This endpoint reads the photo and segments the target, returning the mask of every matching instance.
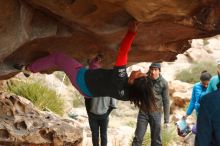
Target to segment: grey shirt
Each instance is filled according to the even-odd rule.
[[[116,99],[114,99],[110,97],[100,97],[96,98],[92,98],[91,100],[90,107],[89,113],[90,112],[97,115],[102,115],[106,113],[107,113],[107,112],[109,108],[110,107],[115,108],[116,106]]]
[[[153,86],[154,96],[155,94],[156,104],[159,111],[160,109],[160,112],[163,108],[164,114],[164,123],[169,123],[170,109],[170,105],[169,92],[168,92],[169,90],[167,81],[160,75],[158,79],[154,80],[153,80],[149,78],[148,78],[151,82]]]

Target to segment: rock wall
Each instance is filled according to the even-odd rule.
[[[75,122],[71,120],[66,119],[62,119],[54,114],[47,112],[42,112],[37,110],[29,100],[5,92],[1,92],[0,95],[0,145],[11,146],[19,145],[32,146],[52,146],[50,145],[57,146],[81,146],[83,137],[83,130],[80,125]]]
[[[98,53],[104,54],[104,67],[111,67],[114,62],[119,45],[122,38],[126,31],[128,22],[135,19],[140,23],[137,35],[132,46],[132,50],[129,55],[129,64],[146,61],[174,61],[177,55],[187,50],[190,46],[189,40],[196,38],[210,37],[219,34],[220,30],[220,4],[219,0],[207,0],[177,1],[169,0],[165,1],[161,0],[156,1],[152,0],[147,1],[143,0],[101,0],[103,1],[95,0],[92,1],[84,0],[0,0],[0,78],[8,78],[17,73],[12,66],[16,63],[28,64],[37,58],[44,56],[55,51],[63,51],[74,57],[85,65],[87,60],[93,57]]]

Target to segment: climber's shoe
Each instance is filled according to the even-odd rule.
[[[23,72],[23,73],[25,77],[29,77],[31,73],[31,72],[27,70],[25,65],[19,64],[14,64],[13,67],[18,70],[22,72]]]

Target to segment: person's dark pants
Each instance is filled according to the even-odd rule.
[[[109,118],[108,114],[101,115],[97,115],[90,113],[89,114],[89,123],[92,134],[92,140],[93,146],[99,146],[99,131],[100,129],[101,145],[102,146],[107,146],[107,131],[109,119],[108,116]]]
[[[157,112],[147,113],[140,111],[139,112],[137,122],[135,133],[135,136],[132,143],[132,146],[142,146],[143,139],[147,129],[148,123],[150,124],[151,138],[151,146],[162,146],[161,137],[161,112]]]

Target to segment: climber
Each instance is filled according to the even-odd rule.
[[[118,100],[129,101],[139,108],[140,108],[147,112],[152,110],[156,107],[153,93],[151,84],[146,79],[146,74],[140,71],[132,71],[129,78],[126,71],[126,67],[128,55],[130,48],[136,34],[137,28],[137,22],[133,21],[132,23],[129,23],[128,31],[121,43],[117,56],[115,65],[113,69],[97,69],[93,70],[87,69],[81,64],[77,61],[64,53],[56,52],[53,53],[48,56],[38,59],[26,67],[23,67],[23,70],[32,72],[33,73],[39,72],[51,68],[56,67],[65,72],[71,81],[72,85],[84,96],[88,98],[97,97],[103,97],[107,96],[118,99]]]

